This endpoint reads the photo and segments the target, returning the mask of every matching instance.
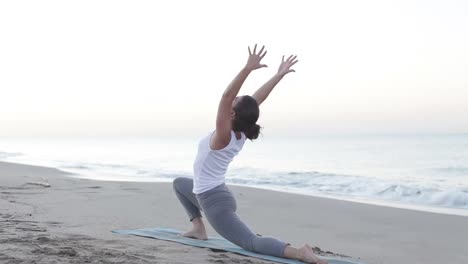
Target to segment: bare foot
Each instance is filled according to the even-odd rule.
[[[191,238],[202,240],[207,240],[208,238],[205,230],[196,230],[194,229],[192,230],[182,234],[182,236],[186,237]]]
[[[308,263],[324,264],[328,264],[329,263],[325,260],[319,259],[314,253],[312,247],[311,247],[307,244],[306,243],[303,247],[299,248],[299,257],[301,261]]]

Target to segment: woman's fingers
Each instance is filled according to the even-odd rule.
[[[263,45],[262,47],[258,52],[257,54],[257,45],[256,43],[253,50],[253,54],[252,52],[251,55],[257,55],[262,56],[262,54],[264,51],[265,50],[265,46]],[[250,51],[250,48],[249,49]]]
[[[288,56],[286,60],[285,59],[286,56],[284,54],[282,57],[282,61],[279,68],[278,72],[281,74],[285,74],[284,75],[296,71],[293,69],[290,68],[298,62],[297,57],[297,55],[292,55]]]
[[[262,54],[263,50],[264,50],[265,46],[263,45],[258,54]]]
[[[293,62],[297,57],[297,55],[290,55],[287,60],[289,63]]]
[[[288,57],[286,61],[285,61],[284,57],[285,58],[284,54],[282,57],[282,63],[286,62],[291,64],[292,63],[295,61],[296,61],[297,55],[291,55]]]
[[[264,45],[257,51],[257,44],[255,44],[252,51],[251,46],[248,46],[249,56],[250,54],[248,64],[250,68],[254,69],[263,68],[261,67],[266,67],[268,66],[264,64],[260,64],[260,61],[264,58],[267,53],[267,52]],[[284,73],[295,72],[295,70],[291,69],[290,68],[298,62],[297,57],[297,55],[289,55],[287,59],[285,60],[286,55],[282,55],[282,60],[279,71]]]
[[[254,70],[260,68],[266,67],[268,66],[264,64],[260,64],[262,59],[264,58],[267,53],[266,49],[264,45],[260,48],[260,46],[256,44],[255,44],[253,48],[253,50],[249,45],[248,49],[249,53],[249,56],[246,67],[249,69]],[[257,50],[257,45],[259,48],[259,50]]]
[[[259,52],[257,54],[257,44],[255,44],[254,47],[253,52],[250,47],[249,45],[248,47],[249,55],[255,55],[264,56],[266,53],[267,52],[263,50],[265,50],[265,46],[263,45]]]

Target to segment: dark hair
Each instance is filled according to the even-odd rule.
[[[260,131],[261,127],[256,123],[259,117],[259,107],[257,101],[252,97],[248,95],[238,97],[238,100],[233,109],[235,113],[235,118],[232,124],[233,130],[237,132],[244,132],[247,138],[251,140],[258,138]]]

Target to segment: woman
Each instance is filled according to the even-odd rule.
[[[257,53],[257,44],[252,51],[248,48],[249,54],[248,61],[223,93],[218,108],[215,130],[200,141],[197,155],[194,165],[194,179],[179,177],[174,180],[173,185],[176,195],[186,210],[193,225],[192,230],[181,235],[197,239],[207,240],[207,235],[200,210],[203,211],[208,221],[221,236],[246,250],[263,254],[286,258],[295,259],[305,262],[323,264],[327,262],[318,258],[314,253],[311,247],[307,244],[300,248],[295,248],[284,242],[271,237],[258,236],[250,230],[248,226],[241,221],[236,213],[236,202],[234,196],[225,184],[225,173],[229,164],[242,148],[246,138],[253,140],[259,136],[260,126],[256,123],[259,116],[259,106],[268,96],[271,91],[286,74],[294,71],[291,67],[297,62],[296,57],[291,55],[287,60],[283,58],[277,73],[251,96],[237,96],[242,85],[250,73],[255,70],[267,66],[260,63],[266,54],[263,46]]]

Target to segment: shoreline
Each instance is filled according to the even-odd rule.
[[[378,199],[371,200],[371,198],[359,197],[360,198],[345,197],[337,195],[317,194],[318,193],[312,194],[304,192],[292,190],[280,190],[277,188],[271,188],[267,187],[228,183],[229,186],[236,186],[248,188],[259,189],[284,193],[308,196],[313,197],[323,198],[355,203],[372,205],[393,208],[412,210],[422,212],[434,213],[448,215],[464,216],[468,218],[468,209],[452,207],[447,207],[401,202],[388,200]],[[112,182],[124,182],[147,183],[169,183],[173,180],[143,181],[119,180],[98,179],[90,177],[77,173],[61,170],[70,175],[78,175],[76,176],[68,176],[73,178],[86,179],[95,181]]]
[[[391,208],[411,210],[414,211],[438,214],[460,216],[468,217],[468,209],[457,208],[453,207],[440,207],[425,205],[405,203],[400,203],[392,201],[380,200],[372,200],[364,198],[353,198],[343,197],[335,195],[315,194],[310,194],[298,191],[285,191],[279,190],[272,188],[264,188],[260,186],[252,186],[236,184],[228,184],[234,186],[257,189],[261,189],[270,191],[274,191],[284,193],[300,195],[311,197],[330,199],[341,201],[354,203],[371,205]]]
[[[1,225],[0,259],[21,262],[35,259],[39,263],[49,263],[53,261],[68,263],[85,262],[89,258],[107,261],[134,263],[150,263],[156,260],[160,263],[229,263],[248,260],[253,263],[271,263],[265,261],[229,253],[215,253],[205,249],[196,248],[159,240],[112,234],[110,230],[164,226],[186,231],[190,226],[184,211],[174,194],[170,183],[151,183],[98,181],[64,176],[63,172],[57,169],[0,162],[0,220],[7,225]],[[468,242],[468,222],[465,217],[424,212],[350,202],[318,197],[230,185],[238,204],[238,214],[256,233],[276,237],[297,246],[307,242],[324,250],[346,255],[367,263],[423,263],[428,264],[444,262],[461,263],[468,258],[468,252],[463,248]],[[208,236],[219,236],[207,222]],[[51,187],[27,184],[29,182],[47,182]]]
[[[408,139],[385,135],[380,139],[362,137],[357,141],[344,137],[342,141],[325,138],[312,137],[307,141],[296,142],[296,144],[275,137],[269,138],[257,146],[251,145],[241,157],[230,168],[226,176],[227,183],[272,190],[276,190],[349,201],[448,214],[465,215],[468,210],[468,187],[467,168],[463,161],[468,157],[461,146],[468,142],[468,138],[460,138],[441,134],[439,138],[428,140],[423,137]],[[192,137],[183,139],[141,138],[134,137],[124,138],[97,139],[82,136],[75,138],[19,139],[5,141],[1,155],[5,161],[54,167],[80,174],[85,178],[108,181],[169,182],[171,177],[182,176],[192,177],[192,167],[196,137]],[[290,156],[301,145],[300,151]],[[375,153],[377,145],[380,150]],[[315,147],[309,152],[309,147]]]

